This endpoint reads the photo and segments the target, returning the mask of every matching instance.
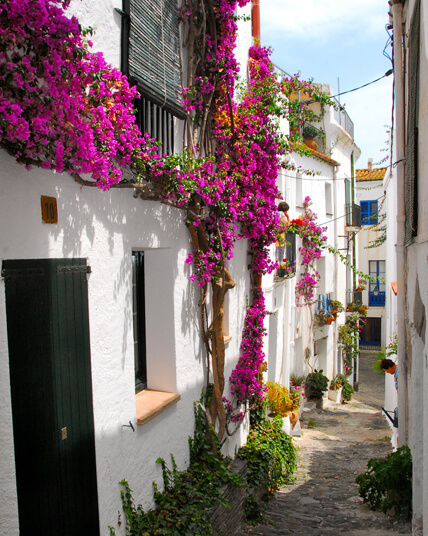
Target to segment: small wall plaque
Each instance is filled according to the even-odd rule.
[[[42,221],[46,223],[54,224],[58,223],[57,199],[53,197],[41,196]]]

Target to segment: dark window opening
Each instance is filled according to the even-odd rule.
[[[144,252],[140,251],[131,253],[133,262],[132,275],[133,305],[133,321],[134,343],[135,388],[137,393],[147,388],[147,370],[146,347],[145,288],[144,263]]]

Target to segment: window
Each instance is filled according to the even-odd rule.
[[[296,206],[301,207],[303,206],[304,197],[303,194],[303,183],[302,174],[298,173],[297,172],[296,179]]]
[[[385,283],[380,281],[385,279],[385,261],[383,260],[381,261],[369,261],[369,275],[376,278],[376,281],[369,281],[369,306],[385,306]]]
[[[134,355],[135,381],[136,394],[147,387],[147,372],[146,349],[146,332],[145,309],[145,288],[144,265],[144,251],[136,251],[132,253],[132,260],[133,264],[132,269],[133,308]]]
[[[361,211],[361,225],[370,225],[378,223],[378,200],[372,201],[360,201]]]
[[[181,80],[180,49],[178,23],[178,12],[175,0],[147,0],[143,2],[136,0],[123,0],[123,10],[118,10],[122,16],[121,69],[127,75],[131,83],[136,85],[141,97],[135,101],[136,113],[136,121],[141,131],[162,142],[161,152],[170,154],[174,151],[173,142],[173,116],[184,119],[186,115],[181,104]]]
[[[325,210],[326,214],[333,214],[332,190],[332,185],[329,183],[325,183]]]
[[[176,392],[176,365],[177,353],[175,345],[174,314],[174,279],[172,250],[163,248],[132,252],[132,275],[133,297],[132,303],[134,338],[134,357],[136,396],[135,395],[137,423],[142,425],[160,414],[180,400],[180,396]]]

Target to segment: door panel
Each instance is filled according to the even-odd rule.
[[[85,259],[46,259],[36,260],[4,261],[3,272],[5,279],[7,324],[8,336],[19,516],[21,535],[81,536],[82,532],[89,535],[99,535],[90,358],[86,266]]]

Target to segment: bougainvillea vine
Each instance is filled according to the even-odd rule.
[[[90,31],[82,31],[76,18],[67,18],[65,12],[70,0],[0,0],[0,144],[21,164],[68,172],[79,183],[104,189],[129,186],[136,189],[140,197],[172,205],[186,211],[185,221],[191,235],[192,251],[185,262],[195,267],[191,278],[197,282],[200,293],[201,333],[207,356],[207,417],[222,439],[229,422],[239,423],[244,415],[223,396],[225,386],[224,371],[225,356],[223,322],[225,294],[236,284],[226,266],[237,240],[247,239],[250,247],[249,263],[253,292],[246,314],[239,361],[230,378],[231,392],[238,404],[251,404],[263,395],[257,374],[263,359],[263,323],[266,313],[263,294],[257,283],[261,275],[272,271],[277,266],[269,257],[269,248],[280,230],[276,201],[280,196],[276,183],[279,167],[294,169],[285,156],[292,151],[310,156],[309,150],[302,145],[298,125],[305,121],[317,121],[316,115],[292,96],[301,90],[323,105],[332,104],[315,86],[296,77],[280,79],[274,72],[269,49],[258,46],[251,47],[249,53],[249,81],[237,83],[239,69],[234,53],[237,31],[235,13],[237,6],[245,6],[250,0],[185,0],[179,13],[187,48],[187,78],[183,92],[183,106],[187,112],[185,148],[181,154],[159,155],[157,143],[137,129],[133,112],[133,100],[138,96],[124,75],[106,63],[101,53],[91,54]],[[311,290],[318,275],[310,270],[318,256],[324,239],[307,202],[301,233],[303,241],[301,253],[305,270],[301,280],[301,295],[306,304],[312,299]],[[290,134],[281,133],[278,121],[285,116],[291,125]]]

